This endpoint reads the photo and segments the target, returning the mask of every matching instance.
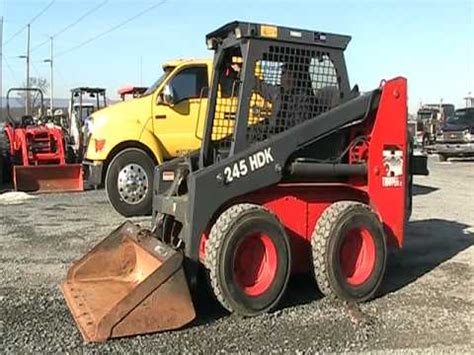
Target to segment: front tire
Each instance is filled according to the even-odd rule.
[[[289,239],[282,225],[274,215],[263,207],[252,204],[238,204],[231,207],[221,214],[212,228],[205,249],[205,263],[208,270],[211,286],[216,297],[223,307],[230,311],[245,316],[254,316],[268,311],[275,307],[285,292],[291,269],[291,256]]]
[[[365,204],[353,201],[341,201],[332,204],[324,211],[318,220],[311,239],[315,276],[318,287],[323,294],[331,298],[338,298],[351,302],[362,302],[373,297],[381,282],[384,274],[387,254],[386,245],[382,225],[373,211]]]
[[[153,175],[155,163],[146,152],[137,148],[127,148],[116,155],[108,166],[105,181],[106,190],[109,201],[117,212],[126,217],[146,215],[150,215],[152,211],[152,193]]]

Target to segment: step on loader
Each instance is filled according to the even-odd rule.
[[[363,94],[350,87],[343,53],[351,38],[347,36],[252,23],[232,22],[207,35],[207,47],[215,51],[214,74],[208,96],[209,101],[201,150],[159,165],[155,170],[152,230],[147,230],[127,222],[71,267],[62,289],[73,316],[86,341],[102,341],[112,337],[175,329],[191,322],[196,315],[189,291],[203,286],[197,275],[202,267],[207,273],[210,287],[219,303],[230,312],[251,317],[276,307],[284,294],[291,273],[313,272],[319,289],[327,296],[360,303],[373,297],[383,277],[388,247],[401,248],[403,244],[404,226],[411,209],[411,178],[414,167],[426,167],[426,159],[413,164],[407,128],[407,79],[400,77],[381,82],[378,88]]]

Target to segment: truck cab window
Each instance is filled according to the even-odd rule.
[[[178,102],[189,99],[195,98],[199,98],[201,94],[203,88],[208,87],[207,67],[194,67],[185,69],[180,72],[172,79],[170,83],[170,87],[172,91],[174,101]]]

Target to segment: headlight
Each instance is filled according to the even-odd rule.
[[[107,116],[90,116],[86,119],[85,123],[89,132],[89,133],[93,135],[99,129],[106,124],[107,118]]]
[[[472,135],[469,129],[467,129],[463,132],[464,136],[464,139],[467,141],[471,141],[472,139]]]
[[[94,122],[91,116],[87,117],[89,118],[86,118],[84,126],[85,126],[86,130],[89,134],[93,134],[94,130]]]

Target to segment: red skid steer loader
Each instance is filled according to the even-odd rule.
[[[230,312],[251,316],[274,309],[283,296],[291,273],[313,272],[318,286],[325,295],[360,303],[374,296],[384,275],[387,247],[402,248],[405,226],[411,208],[411,178],[414,168],[426,167],[426,159],[414,163],[407,132],[407,113],[406,80],[401,77],[382,82],[379,88],[363,94],[350,88],[343,53],[351,37],[341,35],[234,21],[209,34],[206,39],[208,47],[215,51],[214,74],[208,96],[209,101],[201,150],[157,166],[154,180],[153,227],[150,231],[126,222],[70,268],[62,289],[71,312],[86,341],[104,341],[109,338],[180,328],[196,317],[190,291],[203,285],[197,282],[198,269],[203,268],[207,271],[210,287],[219,303]]]
[[[7,109],[8,121],[4,126],[0,138],[2,142],[2,153],[4,160],[8,161],[8,168],[12,166],[12,173],[14,189],[18,191],[37,192],[54,192],[83,191],[82,166],[78,164],[66,164],[65,142],[63,131],[61,127],[44,122],[44,115],[43,94],[41,90],[33,88],[12,88],[7,93]],[[10,103],[13,92],[29,95],[34,94],[34,101],[39,103],[38,116],[25,115],[16,119],[12,117]]]

